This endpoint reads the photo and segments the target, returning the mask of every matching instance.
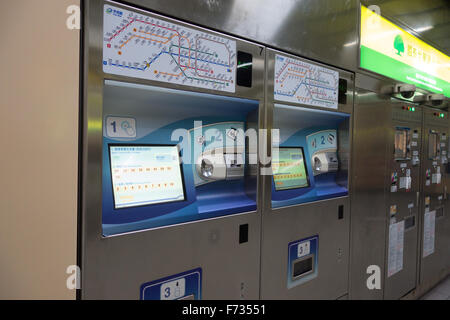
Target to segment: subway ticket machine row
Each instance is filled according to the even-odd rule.
[[[257,131],[263,122],[264,47],[118,3],[96,0],[85,3],[84,129],[81,244],[81,299],[138,299],[161,300],[190,299],[259,299],[260,227]]]
[[[266,57],[266,108],[267,128],[272,130],[268,148],[271,152],[271,161],[264,176],[264,203],[262,222],[261,281],[261,299],[336,299],[347,296],[348,287],[349,231],[350,211],[349,192],[350,186],[349,179],[351,135],[351,119],[353,108],[353,74],[280,52],[268,49]]]

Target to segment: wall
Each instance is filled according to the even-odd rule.
[[[66,288],[66,267],[76,263],[77,174],[78,158],[78,131],[79,31],[66,29],[66,8],[73,3],[79,5],[79,0],[17,0],[13,1],[2,1],[0,5],[0,26],[3,34],[0,55],[1,76],[0,81],[1,111],[0,140],[1,150],[0,174],[0,299],[75,299],[75,292]]]

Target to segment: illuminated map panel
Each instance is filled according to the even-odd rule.
[[[103,69],[106,73],[164,82],[229,92],[235,92],[236,72],[236,42],[210,33],[202,32],[136,12],[130,11],[105,4],[104,9]]]
[[[276,100],[334,109],[338,109],[338,95],[339,73],[333,70],[312,64],[296,59],[286,57],[280,55],[276,55],[275,60],[274,91],[274,97]]]
[[[177,146],[110,146],[111,171],[115,205],[115,209],[178,201],[183,201],[185,197],[178,148]]]
[[[279,153],[278,158],[274,158],[272,162],[273,176],[276,191],[308,187],[309,183],[302,148],[283,148],[279,148]]]

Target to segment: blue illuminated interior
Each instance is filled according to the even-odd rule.
[[[182,167],[185,192],[185,201],[155,204],[144,206],[115,209],[114,204],[108,145],[150,145],[155,144],[174,145],[181,144],[185,138],[177,133],[179,129],[192,130],[200,120],[203,127],[228,122],[238,122],[245,123],[245,127],[257,125],[259,101],[191,92],[112,81],[106,81],[104,87],[102,177],[102,217],[103,235],[107,236],[195,221],[240,213],[250,212],[256,210],[256,178],[249,175],[246,167],[244,177],[237,180],[219,180],[196,186],[194,179],[195,165],[183,163]],[[105,124],[108,116],[131,118],[136,119],[136,138],[108,138]]]
[[[306,167],[311,184],[307,187],[287,190],[276,190],[273,178],[272,181],[272,208],[277,208],[349,195],[348,194],[348,180],[346,176],[343,178],[339,172],[332,172],[314,176],[311,160],[312,156],[310,147],[306,138],[319,132],[325,132],[329,130],[343,131],[342,126],[348,128],[350,115],[343,113],[303,108],[276,104],[274,110],[274,123],[273,128],[279,129],[279,147],[302,147],[304,151],[306,163]],[[338,148],[342,147],[343,142],[338,140]]]

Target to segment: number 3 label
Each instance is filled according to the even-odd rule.
[[[106,117],[106,136],[113,138],[136,138],[136,121],[134,118],[114,117]]]
[[[186,282],[185,278],[181,278],[176,280],[168,282],[167,282],[161,285],[161,294],[160,299],[163,300],[174,300],[183,297],[185,294],[186,288]]]
[[[298,244],[298,258],[308,255],[310,252],[310,241],[306,241]]]

